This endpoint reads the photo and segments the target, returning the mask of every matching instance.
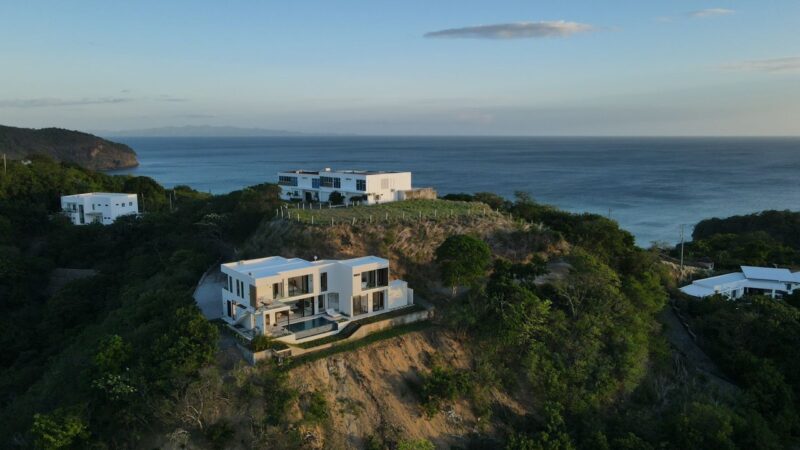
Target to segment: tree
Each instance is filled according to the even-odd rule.
[[[484,276],[491,261],[491,251],[488,245],[481,239],[467,235],[455,235],[447,238],[436,250],[436,260],[440,267],[443,282],[452,287],[452,293],[455,298],[458,286],[475,282]]]
[[[34,421],[31,432],[35,440],[35,448],[45,450],[53,450],[73,447],[78,443],[86,439],[89,435],[87,426],[81,417],[73,413],[69,413],[61,410],[58,410],[50,414],[34,414]]]
[[[342,205],[344,202],[344,196],[340,193],[338,191],[334,191],[329,194],[329,198],[328,199],[331,204],[336,205]]]

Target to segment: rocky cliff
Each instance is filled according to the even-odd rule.
[[[9,159],[22,159],[34,154],[43,154],[59,161],[74,163],[93,170],[107,170],[134,167],[139,164],[134,151],[126,145],[109,141],[87,133],[56,128],[30,129],[5,126],[0,125],[0,153],[5,153]]]

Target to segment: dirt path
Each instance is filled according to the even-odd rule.
[[[672,346],[685,357],[688,365],[698,371],[704,374],[722,390],[738,390],[738,387],[731,382],[696,343],[671,306],[667,306],[661,312],[659,317],[661,322],[665,325],[664,330],[665,336]]]

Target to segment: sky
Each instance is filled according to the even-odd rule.
[[[76,1],[0,0],[0,124],[38,128],[52,126],[85,130],[125,130],[166,126],[213,125],[375,135],[800,135],[800,3],[796,0],[625,0],[562,0],[558,1],[494,0],[184,1]]]

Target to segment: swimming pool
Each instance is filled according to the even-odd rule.
[[[286,326],[286,329],[295,334],[295,338],[299,339],[335,330],[337,329],[338,324],[323,317],[318,317],[311,320],[300,322],[290,324]]]

